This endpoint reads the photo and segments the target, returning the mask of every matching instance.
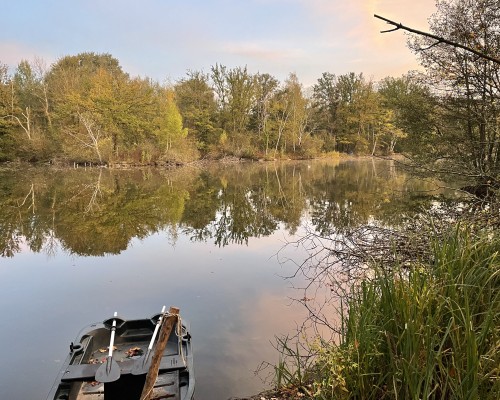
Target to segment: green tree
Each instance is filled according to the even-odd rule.
[[[348,105],[349,114],[348,119],[355,127],[356,133],[352,135],[355,146],[355,152],[359,154],[364,154],[368,153],[375,154],[378,142],[377,138],[380,133],[377,129],[379,123],[379,119],[382,114],[380,108],[381,104],[380,99],[374,88],[373,81],[366,82],[360,74],[359,86],[353,95],[353,101]]]
[[[386,77],[378,83],[378,92],[382,97],[382,104],[384,108],[391,112],[392,116],[389,121],[395,129],[395,133],[400,132],[399,149],[410,153],[428,152],[427,147],[432,141],[432,136],[435,124],[434,117],[434,112],[436,104],[435,99],[429,88],[418,81],[416,77],[409,74],[398,78],[390,77]]]
[[[4,161],[12,158],[13,149],[12,140],[12,135],[11,137],[14,122],[12,116],[10,116],[12,113],[12,82],[8,70],[8,66],[0,62],[0,161]]]
[[[279,81],[268,73],[259,74],[261,73],[255,75],[255,103],[250,118],[250,129],[254,132],[256,132],[259,148],[264,151],[265,155],[268,155],[270,140],[270,130],[268,124],[269,119],[271,115],[271,102],[279,86]]]
[[[380,102],[372,82],[367,82],[362,74],[357,75],[351,72],[351,73],[339,76],[335,86],[338,98],[338,105],[336,109],[336,131],[338,132],[337,149],[344,152],[362,154],[373,153],[373,146],[376,142],[375,139],[377,132],[374,131],[378,122],[377,118],[380,114]]]
[[[240,155],[250,148],[251,138],[248,134],[248,130],[251,112],[254,105],[254,87],[255,77],[248,72],[247,67],[228,69],[224,66],[216,64],[212,69],[211,77],[218,104],[218,120],[227,137],[228,144],[227,149],[234,154]]]
[[[36,115],[38,108],[37,100],[35,93],[37,90],[37,82],[30,64],[27,60],[23,60],[18,65],[13,78],[13,86],[16,100],[15,102],[16,106],[13,112],[13,116],[25,134],[28,140],[32,140],[34,135]]]
[[[291,112],[290,99],[286,90],[282,87],[274,93],[270,106],[270,119],[268,125],[269,131],[267,140],[274,150],[274,157],[278,156],[278,152],[281,154],[285,153],[286,149],[286,143],[285,136],[289,123]],[[267,148],[267,141],[266,143],[266,150]]]
[[[10,130],[12,117],[8,115],[12,113],[12,85],[11,78],[8,72],[8,65],[0,63],[0,136],[7,134]]]
[[[317,155],[321,146],[321,142],[312,140],[311,135],[310,121],[311,113],[310,101],[305,96],[303,92],[303,88],[296,75],[292,72],[284,83],[283,92],[287,106],[287,119],[284,132],[284,147],[288,153],[300,158],[305,157],[311,157]]]
[[[11,139],[14,145],[13,153],[25,159],[36,160],[50,158],[52,151],[51,146],[52,142],[51,133],[52,122],[49,107],[49,100],[47,86],[45,79],[46,72],[43,61],[38,59],[31,63],[23,59],[18,65],[10,82],[10,95],[9,118],[12,124],[11,130]]]
[[[219,143],[221,132],[215,121],[216,113],[216,104],[213,90],[209,84],[209,79],[208,75],[201,72],[195,72],[191,71],[187,73],[187,78],[181,79],[175,86],[175,98],[184,122],[184,126],[188,129],[189,136],[194,137],[197,142],[198,146],[203,152],[207,152]]]
[[[337,85],[337,76],[328,72],[324,72],[313,87],[312,103],[313,111],[314,131],[324,139],[324,146],[327,151],[333,150],[337,150],[337,145],[338,127],[336,123],[338,116],[338,110],[340,103],[340,94]]]

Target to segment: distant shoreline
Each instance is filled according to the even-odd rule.
[[[92,162],[63,162],[59,161],[39,162],[17,161],[10,161],[0,162],[0,168],[25,166],[30,167],[51,167],[65,169],[94,168],[102,168],[114,170],[127,170],[148,168],[167,169],[173,169],[192,166],[217,165],[227,165],[245,163],[265,163],[288,162],[327,161],[346,161],[381,160],[402,160],[406,157],[400,154],[396,154],[389,156],[352,155],[343,153],[339,153],[337,157],[319,157],[308,159],[292,159],[288,158],[276,159],[254,159],[232,156],[227,156],[215,159],[201,159],[185,163],[177,162],[149,163],[119,162],[108,164],[100,164]]]

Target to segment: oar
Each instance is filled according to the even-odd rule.
[[[151,363],[150,355],[158,332],[165,312],[166,306],[163,306],[160,317],[158,318],[152,337],[146,352],[144,355],[137,359],[135,363],[131,372],[134,375],[139,375],[147,373],[148,370]]]
[[[101,382],[111,382],[115,381],[119,379],[121,374],[121,370],[119,366],[116,361],[112,358],[114,342],[116,327],[116,320],[117,312],[115,312],[113,321],[111,329],[111,337],[110,341],[109,352],[105,362],[97,369],[95,376],[95,380]]]

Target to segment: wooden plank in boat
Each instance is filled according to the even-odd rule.
[[[151,398],[151,400],[158,399],[180,400],[179,381],[179,371],[174,371],[168,373],[160,374],[155,382]],[[104,400],[104,384],[95,382],[84,382],[76,400]]]
[[[93,380],[97,370],[101,364],[80,364],[78,365],[70,365],[68,366],[64,375],[61,380],[63,382],[67,382],[81,380]],[[182,358],[178,355],[163,356],[160,365],[160,371],[164,371],[185,368],[186,366]],[[121,370],[121,374],[130,374],[133,364],[136,360],[127,360],[119,363]]]
[[[164,374],[160,374],[154,384],[153,391],[151,396],[151,400],[158,399],[180,400],[179,383],[179,371],[174,371]]]

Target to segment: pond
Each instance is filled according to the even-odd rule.
[[[295,299],[299,294],[285,277],[293,274],[298,264],[308,256],[304,248],[288,245],[312,230],[326,236],[348,226],[376,221],[392,225],[421,207],[430,207],[437,186],[429,182],[411,180],[391,162],[367,160],[269,163],[248,163],[203,167],[186,167],[171,171],[148,169],[122,171],[104,169],[0,168],[0,301],[2,357],[0,399],[45,399],[68,351],[69,344],[84,325],[109,318],[115,310],[125,318],[140,318],[158,313],[163,305],[179,307],[183,318],[190,322],[193,339],[197,400],[217,400],[257,393],[268,385],[263,374],[254,374],[262,361],[278,362],[278,355],[274,348],[275,336],[293,334],[308,314]]]

